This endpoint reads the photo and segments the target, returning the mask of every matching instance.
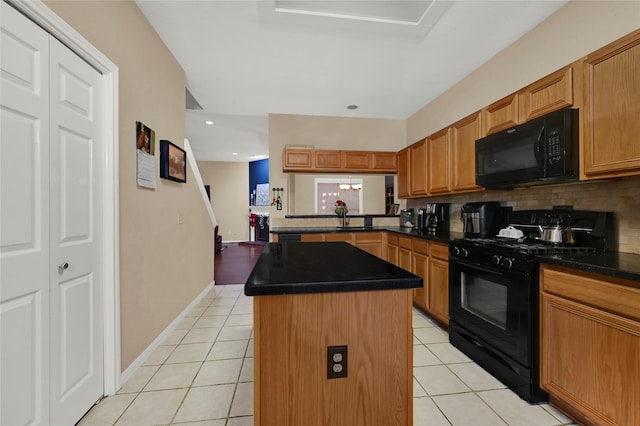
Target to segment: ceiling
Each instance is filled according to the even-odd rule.
[[[195,101],[188,102],[186,132],[195,156],[199,161],[253,161],[268,156],[268,113],[274,113],[376,118],[406,119],[563,6],[568,0],[507,1],[377,0],[324,1],[298,0],[167,1],[137,0],[137,4],[185,71],[187,88]],[[358,109],[346,109],[350,105],[357,105]],[[205,120],[213,121],[213,125],[205,125]]]

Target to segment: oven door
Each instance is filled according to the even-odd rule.
[[[486,344],[527,366],[531,363],[530,341],[531,337],[532,306],[530,293],[532,278],[530,273],[509,271],[452,258],[450,258],[450,311],[451,321],[479,338]]]

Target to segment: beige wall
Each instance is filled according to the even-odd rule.
[[[284,193],[288,195],[289,187],[289,174],[282,173],[282,150],[287,145],[311,145],[318,149],[364,150],[379,151],[398,151],[406,145],[405,120],[375,119],[277,114],[269,114],[269,160],[270,170],[269,175],[270,187],[284,187]],[[272,226],[283,226],[285,214],[289,211],[289,199],[285,196],[283,210],[277,211],[273,206],[270,210]],[[297,185],[295,189],[299,192],[304,190]]]
[[[249,240],[249,224],[248,220],[249,208],[249,164],[245,162],[218,162],[202,161],[198,164],[204,185],[211,185],[211,205],[219,226],[219,232],[224,242],[245,241]]]
[[[407,119],[407,145],[423,138],[548,74],[574,61],[640,27],[640,1],[572,1],[556,13],[435,100]],[[557,205],[572,205],[577,209],[615,211],[619,230],[619,251],[640,253],[640,201],[637,190],[640,181],[637,177],[620,180],[534,188],[511,191],[489,191],[479,194],[465,194],[408,201],[408,206],[418,207],[427,202],[452,202],[452,228],[462,230],[457,211],[464,202],[487,200],[502,201],[516,209],[545,209]]]
[[[185,134],[185,77],[182,69],[133,1],[45,1],[48,6],[119,67],[119,130],[120,251],[121,365],[123,369],[129,366],[213,279],[213,228],[204,206],[191,169],[188,170],[187,185],[160,179],[157,170],[158,188],[154,190],[139,188],[136,181],[135,121],[141,121],[156,131],[156,168],[159,164],[159,139],[168,139],[182,147]],[[183,216],[183,224],[178,224],[178,215]]]

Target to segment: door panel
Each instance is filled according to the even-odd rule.
[[[0,321],[1,326],[0,363],[1,390],[0,397],[0,425],[48,423],[49,404],[48,399],[49,377],[48,349],[49,345],[49,188],[49,124],[48,35],[2,1],[0,41],[2,45],[0,67],[0,194]]]
[[[97,99],[101,98],[100,74],[56,40],[51,38],[50,50],[51,60],[51,158],[50,205],[52,216],[58,219],[51,221],[51,363],[51,422],[57,424],[74,424],[103,394],[102,283],[98,280],[101,276],[99,231],[102,223],[101,217],[99,183],[95,180],[101,175],[99,150],[96,145],[101,131],[101,124],[97,119]],[[57,266],[68,264],[68,268],[59,270]]]

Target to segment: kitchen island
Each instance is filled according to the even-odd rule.
[[[421,278],[346,243],[271,243],[265,247],[245,286],[245,295],[254,296],[254,425],[412,425],[412,289],[423,286]]]

